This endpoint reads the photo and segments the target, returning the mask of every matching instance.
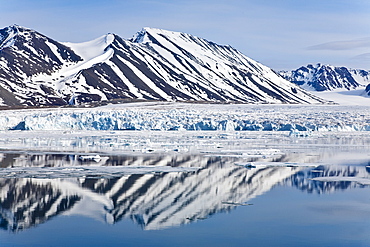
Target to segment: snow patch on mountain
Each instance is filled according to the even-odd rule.
[[[69,47],[82,57],[84,61],[91,60],[92,58],[100,56],[105,53],[105,51],[109,45],[111,45],[114,40],[114,35],[112,34],[108,34],[100,37],[91,41],[79,43],[63,42],[61,43]]]

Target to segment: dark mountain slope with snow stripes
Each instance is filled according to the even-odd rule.
[[[245,56],[232,47],[221,45],[184,33],[167,31],[159,29],[145,28],[128,41],[113,34],[105,35],[95,40],[78,44],[57,42],[30,29],[17,26],[11,26],[0,31],[0,89],[0,105],[26,105],[30,106],[76,104],[91,102],[111,101],[119,99],[132,100],[193,101],[253,103],[323,103],[325,102],[284,79],[269,68]]]

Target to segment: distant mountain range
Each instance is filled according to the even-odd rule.
[[[318,64],[314,65],[310,64],[291,71],[283,71],[279,72],[284,78],[300,86],[305,89],[309,90],[318,91],[331,91],[335,89],[345,89],[350,90],[362,88],[368,93],[370,92],[370,85],[366,89],[365,87],[370,84],[370,71],[357,69],[351,69],[344,67],[337,67],[328,65]]]
[[[144,28],[131,39],[124,39],[114,34],[108,34],[89,42],[81,43],[61,43],[28,28],[14,25],[0,30],[0,106],[53,106],[107,102],[144,100],[207,102],[232,103],[324,103],[325,101],[287,81],[269,68],[247,57],[232,47],[217,44],[188,34],[149,28]]]

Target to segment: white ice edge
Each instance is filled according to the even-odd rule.
[[[353,177],[337,176],[333,176],[331,177],[319,177],[313,178],[310,180],[325,182],[355,182],[364,185],[370,185],[370,179],[366,178]]]
[[[104,178],[121,177],[125,175],[140,174],[160,173],[179,172],[193,172],[197,171],[202,168],[196,167],[180,167],[158,166],[109,166],[72,166],[70,167],[27,167],[5,168],[0,169],[0,178],[60,178],[83,177],[97,177]]]
[[[260,167],[258,168],[267,167],[317,167],[321,165],[326,165],[328,164],[318,163],[309,163],[291,162],[247,162],[245,163],[235,163],[235,165],[249,168],[249,167],[253,168],[254,167]]]
[[[138,130],[142,131],[153,130],[171,131],[176,130],[193,130],[252,131],[291,131],[291,137],[308,137],[318,132],[333,131],[370,131],[370,114],[369,107],[363,106],[314,106],[292,105],[224,105],[196,104],[152,102],[148,103],[133,103],[117,105],[111,105],[97,108],[63,109],[42,109],[26,110],[4,111],[0,112],[0,130],[9,130],[13,129],[22,130]]]

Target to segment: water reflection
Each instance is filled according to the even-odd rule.
[[[370,167],[366,166],[337,166],[333,165],[331,166],[319,166],[314,169],[300,171],[295,174],[291,177],[285,181],[285,184],[295,187],[305,192],[310,193],[316,193],[321,194],[333,192],[339,190],[344,190],[352,188],[362,187],[370,184]],[[322,178],[335,178],[335,180],[330,181],[326,181],[326,179],[319,179]],[[364,180],[366,182],[364,185]]]
[[[101,131],[97,132],[81,131],[56,131],[50,132],[46,131],[6,131],[0,133],[0,149],[5,150],[18,150],[31,151],[84,153],[89,152],[126,154],[143,153],[149,151],[153,151],[159,153],[182,153],[186,152],[194,154],[211,151],[233,150],[237,149],[241,150],[253,148],[275,148],[287,150],[302,150],[325,149],[330,151],[347,150],[369,150],[370,146],[370,137],[367,132],[315,132],[303,138],[290,136],[288,132],[278,131],[272,132],[246,131],[225,132],[211,131],[169,131],[165,132],[157,131],[148,132],[140,131]]]
[[[134,166],[138,165],[155,166],[190,167],[202,167],[202,169],[191,172],[167,172],[127,175],[109,179],[96,177],[90,178],[46,179],[24,178],[0,178],[0,213],[1,219],[0,228],[15,232],[36,226],[58,215],[84,215],[111,224],[127,219],[132,219],[145,230],[160,229],[177,226],[208,218],[214,214],[231,210],[270,190],[276,185],[288,185],[310,193],[324,193],[361,186],[359,183],[346,181],[326,182],[310,180],[316,177],[328,176],[370,178],[369,169],[365,166],[319,166],[315,168],[299,167],[258,167],[251,169],[234,165],[239,159],[235,157],[213,156],[200,155],[196,156],[109,156],[104,161],[84,160],[80,159],[78,155],[54,154],[43,154],[37,155],[9,153],[2,155],[1,167],[51,167],[75,165]],[[285,154],[278,157],[270,157],[271,160],[287,161],[300,159],[312,161],[320,158],[316,156],[304,156],[296,154]]]

